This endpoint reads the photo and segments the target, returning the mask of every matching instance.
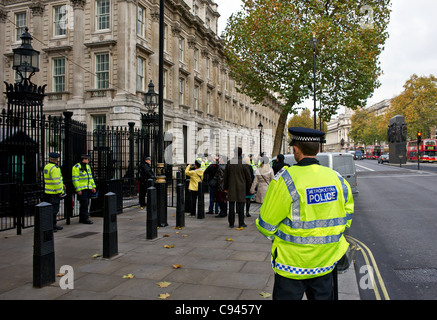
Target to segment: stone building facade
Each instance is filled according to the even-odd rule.
[[[21,44],[20,36],[26,25],[33,38],[32,46],[40,52],[40,71],[31,78],[38,85],[47,84],[47,95],[44,105],[45,114],[59,115],[64,111],[74,111],[73,119],[86,123],[90,131],[100,126],[127,126],[127,122],[134,122],[136,128],[141,127],[141,113],[145,113],[144,98],[151,80],[158,89],[159,41],[159,0],[36,0],[30,1],[0,0],[0,50],[3,54],[0,63],[0,82],[14,82],[17,76],[12,68],[12,50]],[[274,136],[280,114],[280,104],[272,98],[268,107],[253,104],[250,98],[237,92],[235,81],[230,77],[224,54],[222,41],[217,34],[217,22],[220,16],[217,4],[212,0],[165,0],[164,78],[164,130],[171,141],[173,163],[193,162],[197,153],[221,154],[231,156],[235,146],[241,146],[245,154],[258,154],[260,141],[265,152],[270,156]],[[0,95],[0,110],[6,105],[5,96]],[[258,125],[261,121],[263,128],[261,140]]]

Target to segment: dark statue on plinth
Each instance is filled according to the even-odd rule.
[[[387,134],[388,134],[389,150],[389,159],[390,163],[397,164],[406,164],[407,160],[407,152],[406,148],[407,142],[406,143],[407,135],[407,125],[403,116],[398,115],[390,119]]]

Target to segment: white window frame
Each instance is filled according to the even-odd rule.
[[[66,89],[66,61],[65,57],[57,57],[52,59],[52,74],[53,84],[52,88],[53,92],[64,92]]]
[[[96,20],[96,24],[95,28],[97,31],[108,30],[111,28],[111,1],[109,0],[97,0],[96,3],[96,15],[95,13]]]
[[[64,3],[63,5],[54,6],[53,9],[53,36],[64,36],[66,35],[67,23],[67,7]]]
[[[145,59],[141,57],[137,57],[137,81],[136,88],[137,86],[137,91],[145,91],[145,71],[146,61]]]
[[[96,53],[94,58],[95,64],[95,88],[98,89],[108,89],[110,86],[110,56],[109,52],[103,52],[99,53]],[[97,61],[103,57],[103,56],[107,56],[107,61]],[[107,69],[102,69],[103,65],[105,64],[107,65]],[[101,79],[101,76],[103,76],[103,79]]]
[[[145,31],[146,25],[146,8],[140,5],[138,5],[137,10],[137,35],[141,37],[145,38],[145,34],[146,30]]]
[[[21,41],[21,34],[25,32],[25,28],[27,25],[27,12],[25,11],[21,12],[17,12],[15,15],[15,42]]]

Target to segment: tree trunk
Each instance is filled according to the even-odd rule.
[[[289,113],[287,108],[283,109],[279,118],[278,123],[277,129],[275,135],[274,144],[272,153],[272,157],[274,157],[281,153],[281,149],[283,136],[285,126],[287,121],[288,113]]]

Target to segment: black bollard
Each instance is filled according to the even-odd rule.
[[[54,246],[53,227],[52,204],[45,202],[36,205],[34,236],[33,272],[33,286],[41,288],[55,282],[55,261]]]
[[[204,219],[205,217],[205,204],[203,188],[203,182],[201,181],[199,181],[198,186],[198,197],[197,218],[200,219]]]
[[[184,197],[185,199],[184,192],[184,185],[180,183],[181,184],[177,184],[177,196],[176,217],[176,227],[185,227],[185,210]]]
[[[155,239],[157,236],[158,219],[157,214],[157,192],[155,187],[150,187],[147,191],[147,207],[146,230],[146,239]]]
[[[116,194],[111,192],[107,192],[104,197],[104,208],[103,241],[103,258],[110,258],[118,254],[118,245],[117,222],[117,201]]]
[[[189,186],[190,180],[188,177],[185,181],[185,204],[184,209],[185,213],[191,213],[191,191],[189,190]]]

